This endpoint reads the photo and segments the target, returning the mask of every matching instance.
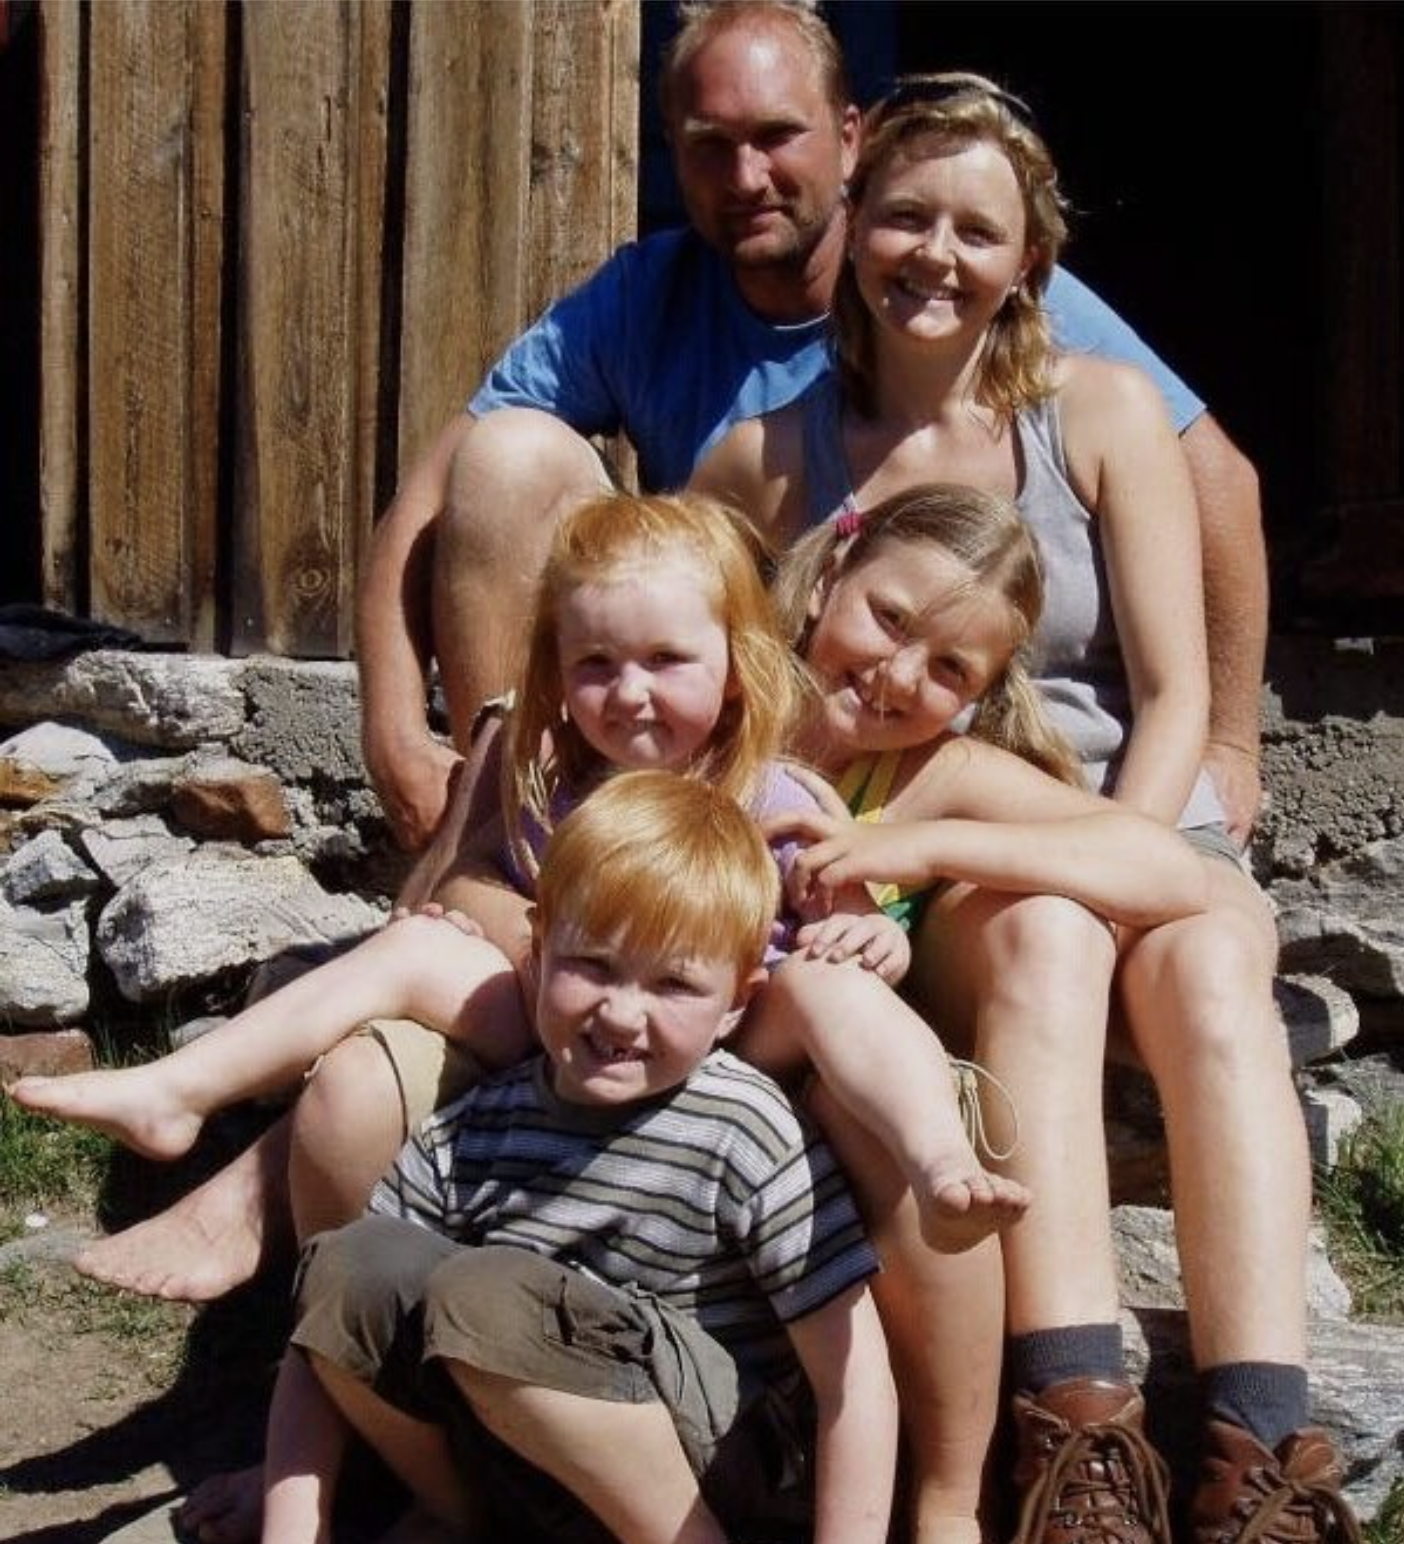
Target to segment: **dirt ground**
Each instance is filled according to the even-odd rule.
[[[0,1248],[0,1539],[19,1544],[96,1544],[168,1499],[172,1504],[207,1473],[252,1462],[259,1455],[266,1404],[286,1328],[287,1279],[268,1279],[203,1308],[152,1302],[84,1282],[65,1261],[77,1243],[99,1231],[98,1216],[111,1227],[154,1212],[192,1176],[126,1159],[115,1163],[97,1215],[49,1215],[47,1227]]]

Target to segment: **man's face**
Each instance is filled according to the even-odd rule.
[[[852,168],[859,124],[855,108],[839,116],[823,95],[819,67],[802,40],[783,28],[739,24],[718,34],[699,48],[677,78],[670,128],[679,180],[690,220],[706,241],[738,268],[804,264],[841,209],[841,186]]]

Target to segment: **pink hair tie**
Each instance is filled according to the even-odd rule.
[[[834,523],[839,540],[855,535],[861,527],[864,517],[863,512],[851,507],[846,509],[835,518]]]

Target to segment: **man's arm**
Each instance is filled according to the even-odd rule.
[[[1205,760],[1227,812],[1229,831],[1241,845],[1247,842],[1260,806],[1260,698],[1264,667],[1269,604],[1267,567],[1257,475],[1250,461],[1237,449],[1211,415],[1204,412],[1181,436],[1199,509],[1211,697],[1209,735]]]
[[[374,531],[357,597],[356,630],[362,718],[362,747],[366,765],[399,842],[412,851],[427,843],[442,814],[457,753],[430,733],[425,684],[432,653],[430,583],[434,541],[433,524],[445,502],[453,458],[475,420],[462,412],[441,433],[428,453],[411,469]]]
[[[881,1544],[886,1539],[892,1503],[898,1432],[897,1399],[884,1337],[875,1305],[866,1286],[856,1285],[813,1312],[789,1323],[786,1327],[813,1390],[817,1408],[818,1447],[816,1465],[814,1544]]]

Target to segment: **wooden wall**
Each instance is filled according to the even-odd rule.
[[[356,568],[373,518],[393,490],[396,473],[460,406],[495,353],[556,294],[576,283],[633,230],[637,196],[638,0],[104,0],[41,0],[41,502],[45,602],[126,626],[159,645],[317,656],[348,655]]]

